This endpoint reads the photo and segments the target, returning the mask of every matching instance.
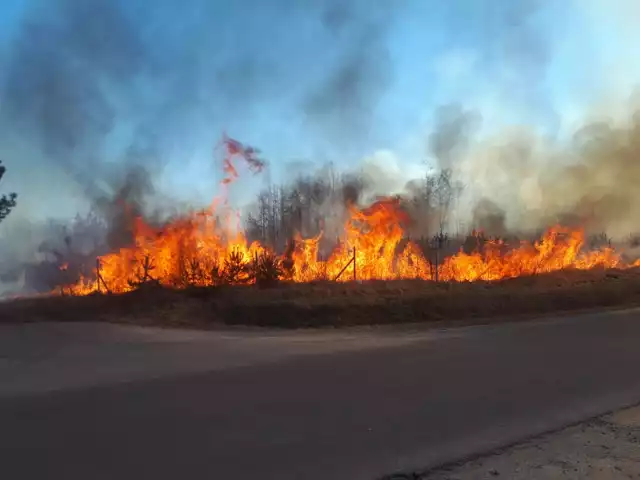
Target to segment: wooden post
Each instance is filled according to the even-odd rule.
[[[100,293],[101,293],[101,284],[100,286],[101,279],[100,266],[101,268],[99,256],[96,259],[96,266],[97,286],[97,292]]]
[[[356,248],[354,245],[353,252],[353,278],[354,282],[357,281],[357,277],[356,256]]]
[[[351,264],[356,259],[353,256],[341,270],[338,274],[334,279],[334,281],[337,281],[345,271]]]
[[[142,281],[146,282],[148,281],[149,271],[150,264],[149,255],[146,255],[145,257],[144,270],[144,280]]]
[[[433,242],[435,249],[435,270],[434,274],[435,280],[437,283],[439,280],[439,252],[441,245],[441,238],[442,240],[441,233],[440,235],[436,235],[433,240]]]

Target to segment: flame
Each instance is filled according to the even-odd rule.
[[[262,159],[258,157],[260,150],[250,146],[245,146],[240,142],[224,134],[221,143],[225,151],[223,159],[223,172],[225,176],[221,181],[222,185],[227,185],[236,180],[239,176],[238,172],[233,162],[235,157],[239,157],[244,160],[250,170],[255,174],[259,173],[266,167],[266,162]]]
[[[588,252],[582,252],[584,241],[584,232],[557,226],[548,230],[539,241],[532,244],[524,242],[518,248],[504,251],[506,246],[503,242],[489,241],[482,254],[476,252],[471,254],[459,253],[446,259],[439,271],[439,275],[442,280],[464,281],[487,280],[496,280],[540,273],[546,273],[568,268],[581,269],[591,269],[599,266],[609,268],[623,268],[620,256],[610,247]]]
[[[232,233],[216,223],[213,210],[193,214],[176,220],[160,229],[147,224],[140,218],[136,218],[133,226],[135,240],[132,246],[99,258],[94,278],[83,278],[68,290],[79,296],[99,290],[120,293],[134,290],[143,283],[151,281],[174,288],[184,288],[190,285],[211,286],[220,282],[221,271],[231,271],[233,275],[225,280],[229,283],[250,283],[255,280],[241,266],[265,254],[273,254],[266,247],[256,242],[249,243],[242,232]],[[353,280],[353,256],[358,280],[385,280],[414,278],[428,280],[435,279],[436,269],[424,256],[420,247],[409,240],[401,249],[404,237],[403,224],[409,221],[396,199],[383,199],[364,209],[350,207],[350,217],[345,226],[344,240],[325,261],[319,258],[319,236],[314,238],[296,238],[291,253],[280,258],[289,273],[288,279],[295,282],[306,282],[323,279]],[[595,267],[622,268],[626,266],[612,247],[583,252],[584,232],[558,226],[550,229],[535,243],[524,243],[512,249],[502,241],[488,240],[483,249],[470,254],[461,252],[446,258],[437,267],[438,279],[444,281],[490,281],[567,269],[590,269]]]
[[[98,258],[92,278],[83,278],[65,290],[77,295],[85,295],[96,291],[124,293],[151,282],[174,288],[184,288],[188,286],[213,286],[221,283],[244,284],[257,281],[248,266],[267,256],[277,259],[278,276],[294,282],[307,282],[324,279],[344,281],[352,280],[435,279],[443,281],[491,281],[564,269],[621,268],[640,266],[640,260],[630,266],[611,248],[583,252],[585,235],[582,230],[557,226],[549,229],[538,242],[525,242],[514,248],[499,240],[488,240],[480,250],[481,232],[473,232],[479,248],[473,253],[460,252],[433,265],[426,259],[420,247],[405,238],[405,227],[411,222],[397,198],[382,198],[365,209],[349,206],[349,219],[345,222],[343,239],[326,261],[320,257],[319,245],[321,234],[313,238],[296,237],[287,252],[279,258],[266,247],[256,242],[249,243],[239,227],[239,217],[231,215],[227,214],[224,222],[218,222],[215,214],[219,201],[215,199],[209,209],[179,218],[160,228],[147,224],[140,216],[132,219],[133,242],[131,246]],[[225,149],[222,168],[224,176],[221,182],[223,190],[239,176],[233,162],[236,157],[242,159],[253,173],[259,173],[267,164],[258,157],[259,151],[223,135],[222,145]],[[124,204],[125,212],[132,213]]]

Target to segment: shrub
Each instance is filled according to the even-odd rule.
[[[255,257],[251,265],[251,275],[258,286],[271,286],[279,282],[284,273],[283,266],[281,260],[271,253],[267,252]]]

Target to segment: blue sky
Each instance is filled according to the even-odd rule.
[[[636,57],[640,42],[633,21],[640,13],[633,0],[521,0],[344,0],[226,0],[222,1],[112,0],[117,16],[103,5],[110,0],[4,0],[0,7],[0,89],[0,155],[10,170],[2,186],[20,192],[24,214],[50,215],[52,208],[41,200],[53,193],[64,197],[62,211],[70,213],[83,203],[81,189],[66,180],[69,165],[87,174],[103,172],[122,161],[131,144],[162,159],[163,168],[155,170],[159,188],[187,201],[206,203],[214,193],[221,174],[211,150],[223,132],[262,149],[271,166],[271,178],[277,181],[290,175],[300,160],[331,161],[346,169],[379,151],[392,151],[395,170],[410,176],[421,170],[429,155],[427,141],[436,107],[455,102],[482,115],[481,137],[514,125],[525,125],[554,138],[567,136],[591,109],[603,106],[612,115],[625,104],[640,77]],[[50,100],[42,91],[16,102],[15,87],[32,84],[28,76],[50,71],[22,68],[34,59],[33,49],[19,50],[18,44],[31,41],[24,24],[54,25],[63,40],[53,46],[70,50],[56,58],[70,64],[62,78],[74,78],[89,93],[70,100],[56,99],[55,107],[67,111],[64,101],[89,103],[71,115],[76,123],[67,124],[64,113],[46,133],[39,117]],[[75,4],[96,5],[96,14],[84,33],[85,20],[66,21]],[[257,181],[242,182],[235,195],[242,201],[250,198]],[[101,21],[127,23],[126,36],[111,23],[98,35]],[[59,141],[50,135],[70,135],[65,126],[78,134],[72,141]],[[110,45],[95,55],[87,50],[96,42]],[[91,92],[99,92],[101,103],[92,106]]]

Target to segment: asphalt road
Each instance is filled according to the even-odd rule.
[[[378,330],[346,333],[275,334],[265,340],[260,334],[184,333],[182,338],[163,338],[177,333],[155,333],[148,339],[141,329],[126,339],[100,326],[77,326],[53,331],[45,326],[0,328],[0,474],[7,479],[221,479],[277,479],[370,480],[398,470],[418,469],[502,445],[610,410],[640,401],[640,312],[631,311],[434,333]],[[100,330],[100,335],[90,334],[91,327]]]

